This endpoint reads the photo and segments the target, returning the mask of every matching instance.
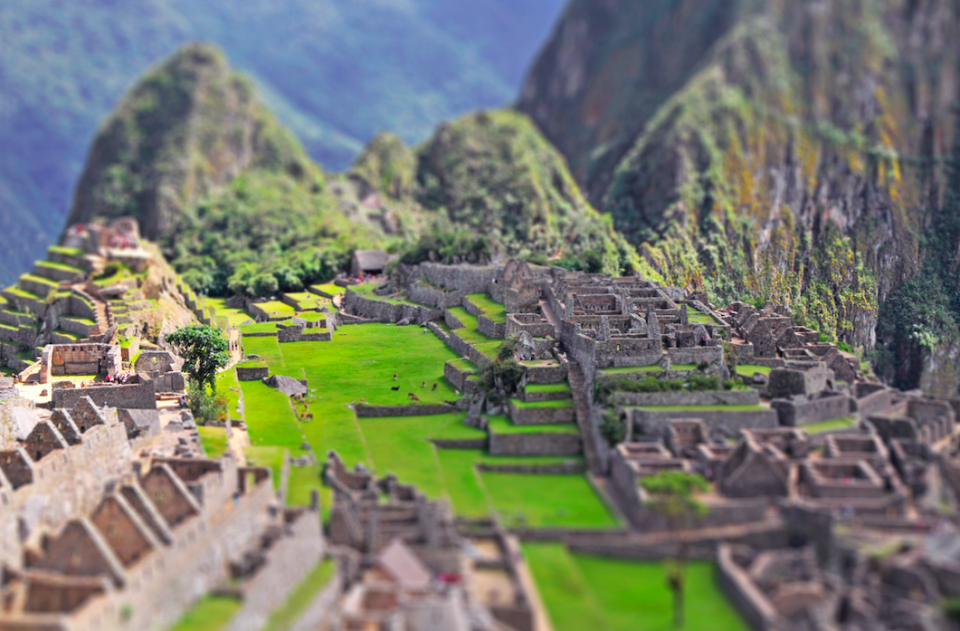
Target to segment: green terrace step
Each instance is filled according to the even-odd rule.
[[[26,325],[35,326],[37,320],[36,316],[31,313],[18,311],[9,307],[0,311],[0,323],[6,324],[12,326]]]
[[[59,283],[43,277],[30,274],[24,274],[20,276],[19,284],[22,289],[40,296],[44,299],[59,288]]]
[[[51,343],[58,344],[65,344],[74,343],[85,339],[85,337],[62,329],[57,329],[52,332],[50,337]]]
[[[19,328],[5,324],[0,324],[0,340],[15,342],[19,341]]]
[[[579,434],[579,430],[577,424],[573,422],[552,424],[530,425],[517,425],[507,418],[500,416],[492,416],[488,418],[488,426],[490,433],[499,434],[536,434],[559,433]]]
[[[83,278],[87,274],[83,269],[70,265],[48,261],[37,261],[34,266],[33,274],[42,277],[46,278],[58,283],[61,281],[77,281]]]

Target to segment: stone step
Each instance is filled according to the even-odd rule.
[[[576,420],[581,434],[585,457],[590,471],[596,474],[602,474],[602,463],[593,440],[593,433],[590,426],[590,414],[585,392],[585,379],[580,365],[571,361],[568,367],[568,379],[574,400]]]

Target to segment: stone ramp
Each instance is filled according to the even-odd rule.
[[[555,330],[554,339],[559,339],[559,333],[561,325],[560,320],[554,312],[546,300],[540,300],[539,302],[543,315],[554,328]]]
[[[568,368],[568,378],[572,393],[576,412],[576,420],[581,434],[584,452],[590,472],[595,475],[603,475],[603,466],[592,437],[590,422],[589,408],[586,397],[584,376],[581,367],[577,363],[570,361]]]

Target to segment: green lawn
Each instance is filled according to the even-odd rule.
[[[481,310],[485,316],[496,322],[505,322],[507,313],[504,305],[495,301],[486,293],[466,295],[469,302]]]
[[[242,603],[239,599],[229,597],[208,595],[200,600],[180,618],[170,631],[218,631],[226,627],[230,621],[240,608]]]
[[[770,375],[771,368],[765,366],[751,365],[738,365],[736,368],[736,373],[740,375],[751,377],[756,373],[766,375]]]
[[[368,283],[364,283],[350,287],[350,290],[354,291],[366,298],[396,305],[415,305],[417,304],[399,295],[390,297],[380,296],[374,293],[374,289],[380,284]]]
[[[86,270],[81,268],[66,264],[58,263],[51,261],[38,261],[37,264],[38,267],[57,270],[80,275],[86,275]]]
[[[292,627],[334,575],[336,569],[335,560],[327,559],[320,562],[297,586],[288,596],[285,602],[277,609],[273,611],[262,631],[286,631]]]
[[[301,292],[297,293],[287,293],[286,296],[297,302],[300,306],[301,310],[319,309],[330,304],[330,300],[309,292]]]
[[[272,317],[277,317],[281,316],[286,317],[292,317],[296,310],[292,307],[280,301],[270,301],[262,303],[256,303],[256,306],[261,309]]]
[[[548,393],[571,392],[571,388],[567,382],[559,382],[561,383],[549,384],[529,384],[525,386],[525,391],[535,393]]]
[[[310,289],[315,290],[328,294],[332,297],[344,292],[344,288],[343,288],[332,283],[327,283],[325,284],[313,285]]]
[[[619,374],[642,373],[658,373],[663,372],[663,368],[658,365],[650,365],[648,366],[622,367],[604,368],[599,371],[602,374]]]
[[[221,427],[211,427],[199,426],[198,429],[201,441],[208,458],[214,459],[218,459],[226,452],[228,444],[226,429]]]
[[[698,312],[690,311],[688,313],[688,321],[692,323],[711,325],[718,325],[720,324],[715,318],[710,315]]]
[[[286,503],[290,506],[309,506],[311,501],[311,491],[320,487],[323,464],[317,464],[304,467],[291,467],[288,485]],[[328,515],[331,508],[328,504],[322,503],[323,514]]]
[[[516,425],[510,420],[504,417],[498,416],[490,416],[488,419],[491,432],[495,434],[538,433],[571,433],[575,434],[580,433],[576,423],[547,424],[527,425]]]
[[[759,411],[769,409],[761,405],[671,405],[667,406],[641,406],[642,410],[654,412],[685,411],[689,411],[693,412],[700,411],[704,412],[723,411],[740,411],[744,412],[751,411]]]
[[[260,333],[270,333],[276,335],[278,330],[275,322],[267,322],[265,323],[260,323],[245,325],[239,327],[242,334],[246,335]]]
[[[261,360],[267,363],[271,368],[271,372],[282,372],[284,361],[283,357],[277,337],[269,336],[271,337],[255,337],[243,338],[242,343],[244,351],[248,355],[255,354],[260,356]]]
[[[809,434],[815,434],[825,432],[847,429],[857,426],[858,420],[853,417],[843,417],[845,418],[835,419],[814,424],[802,425],[797,428],[805,431]]]
[[[479,367],[474,364],[469,360],[465,358],[456,358],[458,359],[453,359],[448,362],[463,372],[476,373],[480,371]]]
[[[671,365],[670,370],[673,371],[690,371],[697,370],[698,366],[695,364],[678,364],[674,365]]]
[[[526,402],[515,399],[511,399],[512,403],[519,409],[538,408],[568,408],[574,406],[572,399],[563,399],[539,402]]]
[[[275,488],[279,488],[281,480],[281,472],[283,465],[284,455],[286,450],[282,447],[268,446],[251,446],[246,448],[247,461],[249,466],[265,467],[271,469],[272,475],[272,481]]]
[[[279,468],[283,454],[264,450],[270,445],[287,446],[297,456],[304,435],[321,461],[329,449],[336,449],[349,468],[360,461],[381,475],[392,471],[402,482],[416,484],[431,497],[448,497],[459,514],[478,516],[487,515],[492,507],[501,504],[514,511],[520,499],[495,491],[490,497],[474,464],[481,461],[552,464],[581,458],[496,458],[475,450],[438,450],[430,440],[484,438],[485,432],[463,425],[464,413],[394,418],[357,418],[350,404],[364,400],[371,405],[403,405],[409,402],[408,393],[414,393],[427,405],[456,399],[453,388],[443,377],[444,362],[460,358],[435,336],[421,334],[419,328],[366,324],[344,327],[334,334],[332,343],[297,342],[279,345],[275,338],[245,338],[246,351],[264,357],[273,373],[307,379],[310,390],[305,400],[315,420],[298,421],[284,395],[257,382],[242,382],[246,418],[253,447],[247,454],[259,464]],[[600,507],[604,521],[594,516],[590,523],[616,525],[583,476],[546,476],[511,474],[508,479],[518,478],[518,486],[534,492],[524,500],[534,505],[531,513],[537,520],[576,526],[582,517],[575,509],[559,515],[554,508],[554,477],[563,477],[558,494],[562,501]],[[310,489],[320,487],[319,469],[292,469],[287,502],[299,505],[308,504]],[[331,504],[331,490],[321,486],[321,501],[326,512]]]
[[[584,475],[545,475],[481,472],[483,487],[493,507],[507,527],[529,526],[534,527],[606,528],[619,527],[618,521],[595,492]]]
[[[218,393],[226,397],[228,404],[228,418],[233,419],[243,420],[243,415],[237,412],[237,408],[241,397],[240,384],[237,378],[235,369],[231,368],[217,374],[216,381]]]
[[[217,318],[227,317],[229,326],[237,326],[253,319],[249,314],[240,309],[226,307],[227,298],[208,298],[203,298],[204,307],[215,309]]]
[[[475,345],[484,345],[490,343],[495,344],[498,349],[501,341],[481,333],[478,329],[478,318],[468,312],[462,307],[456,307],[447,309],[451,314],[465,326],[452,332],[467,343]]]
[[[674,629],[672,618],[672,596],[667,588],[663,564],[603,558],[573,553],[559,543],[526,543],[523,549],[554,627],[555,631],[668,631]],[[720,590],[715,578],[713,563],[697,561],[689,564],[686,579],[685,631],[745,631],[749,628]]]

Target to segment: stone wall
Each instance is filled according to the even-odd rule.
[[[682,348],[670,348],[666,350],[671,363],[675,365],[686,365],[690,364],[697,365],[703,361],[711,364],[723,362],[723,349],[721,344],[714,346],[710,346]]]
[[[511,399],[509,403],[509,408],[510,418],[518,425],[534,425],[551,424],[570,423],[575,421],[575,408],[572,403],[567,407],[519,407],[516,401]]]
[[[442,405],[419,405],[397,406],[386,406],[358,405],[355,407],[357,418],[398,417],[436,415],[454,412],[457,410],[452,406],[440,404]]]
[[[306,342],[327,342],[332,341],[332,335],[331,331],[323,329],[308,329],[303,325],[296,325],[287,327],[278,327],[278,343]]]
[[[443,315],[440,310],[419,305],[405,304],[395,304],[385,301],[368,298],[349,288],[348,287],[341,308],[345,312],[371,320],[384,323],[394,323],[405,319],[422,324],[439,318]]]
[[[851,416],[854,400],[846,395],[838,393],[833,396],[825,396],[809,399],[802,397],[798,397],[791,399],[775,399],[771,401],[771,407],[776,410],[780,425],[793,427],[816,423]]]
[[[238,381],[258,381],[269,377],[269,368],[265,365],[263,366],[245,367],[237,366],[236,369]]]
[[[24,530],[28,533],[39,527],[57,531],[70,520],[86,515],[100,503],[107,486],[115,483],[121,476],[129,471],[132,454],[125,427],[118,422],[110,425],[96,425],[80,435],[80,443],[51,452],[37,462],[21,448],[19,461],[26,467],[29,476],[15,483],[24,485],[14,489],[8,486],[0,486],[4,510],[0,511],[0,533],[10,530],[16,532]],[[0,544],[0,560],[11,567],[20,568],[22,561],[19,551],[20,536],[16,536],[10,541],[11,547]]]
[[[50,376],[69,375],[93,375],[100,374],[115,375],[122,369],[122,363],[120,347],[115,345],[92,343],[78,344],[47,345],[43,350],[41,361],[44,367],[41,373],[41,383],[47,383]]]
[[[528,384],[548,384],[559,383],[567,379],[567,366],[558,363],[550,365],[530,365],[524,364],[524,373]]]
[[[225,631],[258,631],[265,626],[272,611],[284,603],[286,599],[297,586],[322,560],[325,548],[319,515],[316,510],[307,509],[302,511],[288,511],[284,528],[285,536],[275,542],[265,553],[264,564],[242,587],[243,605],[227,626]]]
[[[718,550],[717,559],[717,579],[721,589],[740,614],[755,631],[772,631],[779,628],[777,612],[766,597],[749,578],[746,572],[737,565],[733,559],[730,546],[722,543]]]
[[[475,371],[465,371],[449,361],[444,364],[444,377],[454,385],[458,389],[462,391],[466,391],[466,381],[469,376],[476,374]]]
[[[651,393],[615,392],[612,397],[614,403],[620,406],[663,406],[686,405],[759,405],[759,393],[755,390],[719,390],[712,391],[655,392]]]
[[[778,416],[775,410],[769,409],[764,409],[752,411],[698,410],[694,409],[671,411],[652,411],[639,408],[627,408],[634,430],[638,434],[661,435],[668,425],[668,421],[672,419],[699,419],[703,420],[708,429],[719,428],[734,436],[742,429],[760,429],[775,428],[779,426]]]
[[[503,268],[499,266],[445,265],[433,263],[421,263],[418,268],[419,272],[426,276],[429,282],[434,286],[467,294],[476,293],[487,293],[489,287],[493,280],[499,276]]]
[[[582,441],[579,433],[518,433],[502,434],[490,433],[489,440],[489,454],[494,455],[533,456],[552,456],[575,455],[582,453]]]
[[[857,409],[862,419],[869,415],[873,414],[889,407],[893,404],[893,397],[894,393],[893,389],[883,388],[874,391],[861,397],[858,394],[857,403]]]
[[[524,332],[530,333],[534,337],[541,337],[545,335],[552,337],[556,336],[555,327],[548,321],[538,314],[516,314],[512,313],[507,316],[507,320],[505,326],[505,337],[517,337]]]
[[[497,322],[482,314],[478,319],[478,331],[490,337],[497,339],[504,339],[505,335],[505,323],[501,322]]]
[[[157,409],[155,383],[149,382],[140,384],[124,385],[115,385],[80,388],[62,388],[53,390],[53,407],[58,408],[72,408],[83,397],[90,397],[97,406],[104,406],[116,408],[141,409]]]
[[[827,388],[828,380],[832,379],[832,373],[823,365],[818,363],[814,365],[789,365],[785,367],[771,370],[767,388],[772,398],[784,398],[793,395],[804,395],[817,393]]]

